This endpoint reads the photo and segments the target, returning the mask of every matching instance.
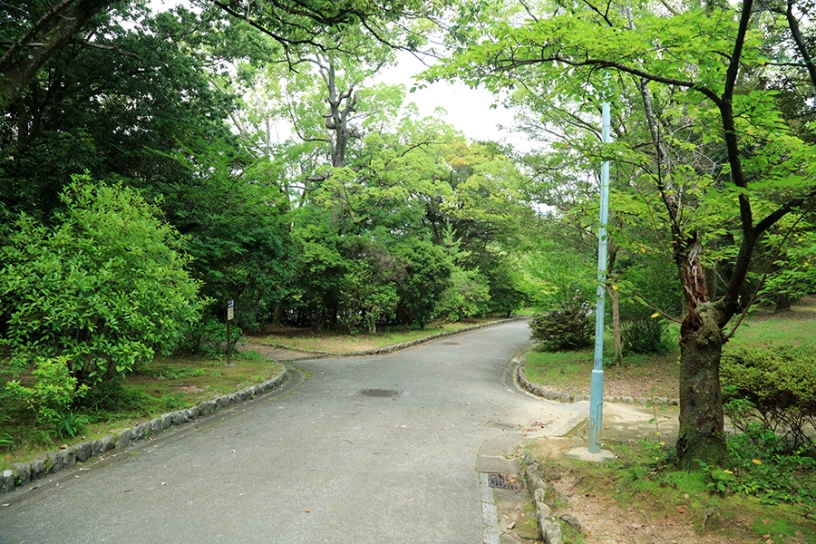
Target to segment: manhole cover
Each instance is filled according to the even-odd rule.
[[[442,345],[460,345],[460,343],[456,342],[442,342]]]
[[[488,476],[489,485],[491,488],[506,489],[516,491],[520,490],[522,486],[516,475],[512,475],[497,473],[489,473]]]
[[[396,396],[400,393],[396,390],[384,389],[365,389],[359,393],[364,396],[375,397],[392,397]]]

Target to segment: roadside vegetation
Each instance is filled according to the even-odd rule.
[[[613,529],[625,533],[632,526],[670,538],[674,534],[696,535],[700,542],[754,543],[759,542],[802,544],[816,541],[816,338],[812,333],[816,324],[816,297],[810,296],[782,312],[760,308],[744,322],[738,334],[725,347],[722,367],[726,420],[732,433],[727,437],[728,460],[720,465],[703,465],[700,471],[678,470],[674,444],[665,443],[657,422],[653,434],[638,441],[605,431],[603,447],[617,455],[614,462],[598,465],[553,458],[534,448],[529,452],[556,466],[571,484],[562,490],[578,497],[588,505],[614,505],[617,519],[624,520]],[[678,352],[630,355],[615,363],[613,349],[606,350],[605,394],[647,398],[677,396]],[[593,354],[586,350],[551,352],[532,350],[527,354],[525,373],[530,382],[576,393],[587,393]],[[571,436],[581,437],[580,445],[585,445],[585,426],[578,426]],[[575,536],[573,542],[593,542],[591,535]]]

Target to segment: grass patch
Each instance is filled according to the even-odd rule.
[[[14,462],[26,462],[45,452],[55,450],[62,444],[70,444],[99,437],[117,429],[128,427],[170,411],[186,408],[219,395],[231,393],[270,378],[283,370],[283,365],[252,352],[235,354],[233,367],[225,367],[225,360],[194,357],[176,357],[156,359],[122,381],[112,383],[90,395],[85,406],[77,409],[76,416],[84,423],[80,435],[68,439],[59,437],[52,431],[35,427],[32,414],[19,406],[6,406],[0,418],[0,470],[11,467]]]
[[[470,320],[457,323],[435,322],[429,324],[423,329],[387,328],[374,334],[360,332],[356,334],[345,334],[330,332],[319,332],[305,329],[289,328],[280,328],[271,330],[265,335],[248,337],[248,341],[252,343],[300,351],[328,353],[338,355],[345,355],[357,352],[383,348],[446,332],[452,332],[483,323],[497,321],[496,317]]]
[[[614,359],[610,332],[604,339],[604,361],[605,395],[617,396],[677,398],[679,378],[679,346],[666,355],[635,355],[625,356],[622,364],[609,364]],[[724,351],[741,347],[765,348],[784,345],[812,347],[816,351],[816,337],[813,333],[816,316],[816,295],[804,298],[790,310],[774,313],[760,311],[743,322],[736,334],[724,347]],[[589,384],[594,355],[592,350],[569,352],[541,352],[533,350],[526,355],[525,375],[531,383],[581,394],[589,394]],[[668,333],[676,346],[679,335],[679,326],[671,324]]]
[[[663,397],[676,398],[679,380],[678,351],[664,355],[656,356],[637,355],[626,358],[623,364],[604,367],[605,389],[607,395],[641,397]],[[592,351],[566,352],[546,352],[530,351],[526,357],[525,376],[531,383],[582,394],[589,394],[589,385],[591,373],[594,365]],[[611,353],[605,355],[604,360],[611,360]]]
[[[596,515],[620,524],[618,528],[605,526],[604,530],[630,531],[633,526],[648,532],[647,520],[666,541],[724,542],[744,544],[763,542],[778,544],[802,544],[816,542],[816,498],[805,494],[798,495],[783,503],[771,504],[752,494],[736,491],[743,477],[736,466],[731,472],[712,467],[709,471],[693,472],[678,471],[674,467],[673,450],[659,446],[653,439],[635,443],[606,440],[604,447],[617,455],[615,462],[601,464],[587,463],[556,456],[542,456],[542,450],[534,444],[528,447],[528,452],[542,460],[549,470],[560,474],[566,490],[581,503],[580,509],[585,509],[590,502],[598,508]],[[802,471],[795,476],[807,487],[816,490],[816,474],[812,471]],[[786,477],[784,470],[774,476],[774,469],[768,466],[769,478]],[[569,511],[569,506],[556,512],[556,516]],[[723,489],[716,484],[722,481],[727,482]]]

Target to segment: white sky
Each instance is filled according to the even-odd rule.
[[[493,95],[483,89],[472,89],[461,83],[437,82],[407,95],[406,102],[415,102],[422,117],[433,115],[436,108],[440,106],[446,110],[448,114],[446,121],[463,132],[469,140],[483,140],[506,141],[524,149],[526,143],[508,130],[500,130],[499,125],[513,127],[513,112],[498,104],[495,109],[491,108],[495,101]],[[404,84],[408,90],[415,85],[412,77],[423,71],[425,67],[420,60],[408,53],[398,52],[398,65],[382,71],[374,81],[390,84]]]

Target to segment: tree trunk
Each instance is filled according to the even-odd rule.
[[[696,233],[677,246],[675,258],[683,291],[685,307],[685,317],[681,326],[681,351],[679,384],[680,402],[679,431],[677,443],[678,464],[681,469],[691,469],[700,468],[700,461],[710,465],[722,465],[727,455],[719,375],[720,362],[724,340],[720,324],[722,316],[713,303],[709,302],[704,272],[699,260],[699,254],[702,250],[700,236]]]
[[[609,295],[611,303],[612,320],[614,343],[614,359],[615,363],[620,363],[622,360],[622,340],[621,327],[620,308],[619,293],[617,290],[607,287],[607,291]]]
[[[684,329],[688,320],[694,321],[694,328],[681,340],[680,379],[680,426],[677,444],[678,464],[681,469],[699,468],[699,460],[711,465],[722,465],[727,457],[719,373],[723,342],[723,337],[717,321],[717,314],[710,303],[705,303],[690,311],[684,322]]]
[[[93,16],[113,4],[113,0],[80,0],[63,12],[56,12],[45,16],[31,27],[30,32],[13,44],[0,61],[0,110],[4,110],[18,99],[43,65],[85,27]],[[44,45],[31,46],[32,40]]]

